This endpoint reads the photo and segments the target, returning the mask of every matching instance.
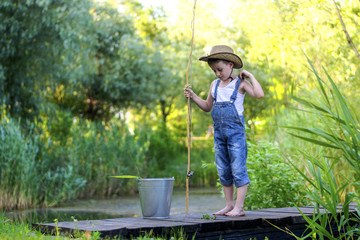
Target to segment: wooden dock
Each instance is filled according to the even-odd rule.
[[[93,220],[68,222],[32,224],[43,233],[54,234],[57,227],[60,232],[67,234],[73,234],[80,231],[87,233],[96,231],[100,233],[102,237],[119,237],[122,239],[128,239],[142,235],[146,232],[151,232],[156,236],[169,236],[180,229],[191,239],[194,235],[196,239],[232,239],[245,240],[253,239],[260,240],[266,237],[270,240],[287,239],[294,239],[292,236],[278,229],[270,224],[274,224],[284,230],[288,229],[298,236],[302,236],[306,228],[306,223],[302,216],[296,208],[292,207],[287,208],[265,209],[246,212],[246,216],[240,217],[233,217],[217,216],[216,219],[202,219],[203,215],[198,214],[194,215],[178,216],[171,216],[167,219],[122,218],[99,220]],[[313,207],[301,207],[300,210],[308,216],[312,216],[314,211]],[[351,204],[351,211],[355,211],[356,204]]]

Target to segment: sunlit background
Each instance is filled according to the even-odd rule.
[[[115,175],[132,175],[144,177],[175,177],[175,188],[181,192],[185,186],[188,156],[187,125],[187,101],[183,94],[191,42],[194,0],[147,1],[123,0],[103,0],[15,1],[5,0],[0,2],[0,115],[0,208],[6,211],[54,207],[77,200],[133,196],[137,194],[136,182],[109,178]],[[341,1],[263,0],[198,0],[196,5],[194,49],[190,66],[190,83],[194,92],[203,99],[207,97],[211,83],[216,77],[206,63],[198,61],[199,57],[208,54],[212,45],[223,44],[231,46],[244,62],[244,69],[252,73],[264,88],[265,96],[262,100],[246,95],[244,103],[248,146],[248,168],[252,183],[249,187],[246,209],[253,209],[305,205],[320,199],[334,199],[333,204],[342,203],[349,192],[359,193],[359,119],[358,110],[360,106],[359,54],[360,40],[360,2],[356,0]],[[191,188],[213,189],[217,194],[218,178],[214,161],[212,122],[211,116],[192,104],[191,115],[191,168],[196,171],[190,182]],[[333,189],[321,189],[333,185]]]

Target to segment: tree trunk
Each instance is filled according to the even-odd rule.
[[[340,12],[335,0],[333,0],[334,5],[337,12],[338,17],[340,21],[348,43],[355,53],[358,59],[360,60],[360,55],[356,47],[352,41],[352,39],[351,39],[349,34],[346,29],[346,27],[341,16]]]

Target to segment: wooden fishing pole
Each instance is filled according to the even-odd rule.
[[[191,100],[189,96],[187,106],[188,104],[187,125],[187,129],[188,149],[188,164],[187,168],[186,187],[186,214],[188,214],[189,208],[189,179],[192,175],[190,168],[191,163],[190,159],[191,153],[191,130],[190,132],[191,126]],[[189,70],[191,65],[193,48],[194,37],[195,27],[195,14],[196,4],[197,0],[194,0],[193,10],[192,27],[191,25],[192,30],[191,47],[189,58],[187,66],[186,77],[186,87],[190,87],[191,81],[191,76],[189,82]]]

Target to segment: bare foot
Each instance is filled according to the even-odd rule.
[[[233,210],[234,207],[232,206],[226,206],[226,207],[215,213],[212,214],[215,215],[225,215],[232,210]]]
[[[243,209],[241,208],[235,208],[237,207],[234,208],[230,211],[224,214],[226,216],[245,216],[245,213]]]

